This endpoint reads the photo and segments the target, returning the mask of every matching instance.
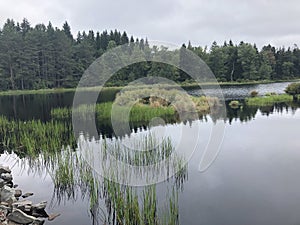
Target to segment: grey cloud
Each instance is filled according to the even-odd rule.
[[[228,0],[224,1],[220,0],[157,0],[149,1],[143,0],[109,1],[90,0],[82,1],[66,0],[62,1],[58,0],[47,1],[29,0],[26,1],[20,0],[0,2],[0,19],[3,24],[7,17],[20,20],[24,17],[28,18],[33,25],[40,22],[46,23],[50,20],[56,26],[61,27],[65,20],[69,21],[74,35],[80,30],[87,30],[92,29],[101,31],[105,29],[114,29],[125,30],[129,33],[135,36],[175,43],[180,44],[189,40],[195,45],[209,45],[215,40],[221,43],[225,40],[246,41],[253,43],[257,43],[259,46],[270,43],[274,43],[278,46],[284,45],[291,46],[295,43],[299,43],[300,29],[299,30],[300,10],[300,3],[296,0],[287,0],[283,1],[271,0]]]

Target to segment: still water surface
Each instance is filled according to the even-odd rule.
[[[300,180],[298,179],[300,170],[300,143],[299,139],[300,111],[296,106],[289,106],[282,104],[271,107],[253,108],[245,108],[241,111],[228,108],[227,117],[223,122],[226,126],[224,138],[221,147],[219,156],[209,169],[201,174],[198,170],[199,162],[209,138],[209,132],[213,123],[209,116],[206,121],[201,121],[201,132],[200,145],[189,162],[188,171],[188,180],[183,184],[184,190],[179,195],[180,224],[199,225],[239,225],[244,224],[269,225],[293,225],[300,224]],[[84,225],[93,224],[93,220],[89,212],[89,201],[78,192],[75,199],[71,199],[60,202],[54,196],[54,187],[50,171],[36,168],[30,169],[25,161],[21,161],[16,155],[1,154],[0,163],[13,166],[14,182],[19,184],[22,190],[34,192],[33,201],[49,201],[47,212],[61,212],[61,216],[51,223],[47,221],[46,224],[65,224]],[[39,118],[46,121],[49,117],[49,112],[52,107],[71,105],[72,93],[66,95],[26,96],[26,104],[21,104],[23,96],[0,97],[1,108],[0,113],[5,115],[24,119],[33,118]],[[281,93],[287,85],[281,83],[263,86],[264,91]],[[174,124],[168,124],[165,128],[176,133],[178,126]],[[236,98],[244,96],[239,86],[235,91],[239,93]],[[254,88],[249,86],[249,90],[257,90],[261,93],[259,85]],[[8,101],[17,101],[12,109]],[[193,125],[185,124],[189,128],[189,132],[193,132]],[[226,88],[227,93],[232,93],[234,88]],[[158,189],[162,189],[165,184],[158,184]]]
[[[250,92],[254,90],[258,91],[258,95],[262,96],[266,94],[266,93],[270,93],[274,92],[275,93],[280,94],[284,93],[285,88],[292,82],[283,82],[281,83],[262,84],[250,85],[242,85],[238,86],[236,85],[224,86],[223,85],[222,90],[225,100],[239,99],[243,99],[250,96]],[[201,95],[202,92],[198,89],[190,90],[190,94],[197,96],[197,95]],[[214,89],[207,87],[209,88],[205,88],[205,92],[208,96],[214,94]]]
[[[52,108],[63,107],[68,107],[72,106],[73,102],[74,92],[67,92],[65,93],[46,94],[30,95],[4,96],[0,96],[0,115],[4,115],[11,118],[15,118],[23,120],[36,119],[40,119],[44,121],[51,119],[50,112]],[[226,86],[222,87],[222,90],[225,100],[238,99],[242,99],[249,96],[250,92],[254,90],[258,91],[260,96],[272,92],[280,94],[285,92],[284,90],[290,82],[283,82],[279,83],[265,84],[252,85],[230,86]],[[112,101],[114,99],[115,93],[113,92],[99,97],[98,102],[108,101]],[[189,94],[197,96],[203,93],[200,89],[193,89],[188,91]],[[214,89],[208,87],[205,89],[205,93],[214,95]]]

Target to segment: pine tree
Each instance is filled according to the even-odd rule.
[[[71,28],[67,22],[67,20],[63,25],[63,31],[68,38],[73,42],[73,36],[71,32]]]
[[[126,44],[130,43],[129,42],[129,40],[126,32],[124,31],[121,37],[121,44],[120,42],[121,45]]]

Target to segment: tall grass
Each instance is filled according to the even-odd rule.
[[[200,97],[193,97],[174,89],[169,90],[150,88],[152,89],[134,90],[129,90],[118,93],[114,102],[109,102],[96,104],[96,106],[90,105],[81,105],[73,109],[69,108],[57,108],[51,110],[51,115],[54,120],[71,120],[72,114],[78,119],[83,121],[87,118],[91,118],[93,112],[94,113],[98,124],[110,124],[112,114],[111,112],[113,107],[114,119],[119,123],[128,122],[132,125],[147,125],[153,118],[158,117],[167,122],[175,122],[179,121],[181,113],[197,113],[202,116],[211,112],[212,108],[216,108],[220,106],[219,98],[202,96]],[[127,118],[124,112],[130,112],[129,118]]]
[[[68,192],[67,194],[73,193],[70,185],[73,185],[73,189],[80,186],[82,192],[89,194],[91,210],[92,209],[101,211],[101,216],[102,224],[129,225],[142,225],[146,224],[153,225],[177,225],[179,222],[178,199],[178,191],[182,190],[176,185],[179,180],[183,183],[187,176],[187,171],[182,160],[172,161],[171,167],[179,171],[174,178],[170,179],[172,188],[172,193],[167,195],[164,206],[158,205],[157,190],[156,185],[137,188],[127,185],[123,185],[99,176],[90,166],[80,154],[75,154],[71,153],[64,153],[57,162],[54,176],[56,187],[60,189],[56,194]],[[119,140],[111,140],[105,139],[98,145],[101,145],[104,153],[101,158],[101,162],[107,160],[106,155],[111,154],[119,160],[137,165],[146,165],[168,157],[173,149],[170,138],[160,142],[156,137],[147,134],[144,138],[136,139],[131,145],[145,151],[141,153],[134,152],[126,153],[128,149],[121,146]],[[154,148],[147,153],[148,148]],[[68,147],[65,151],[72,151]],[[84,147],[78,144],[79,148]],[[105,210],[102,208],[104,203]]]
[[[61,150],[63,146],[70,146],[74,147],[76,144],[75,138],[72,131],[72,126],[70,123],[66,123],[55,121],[51,121],[44,123],[39,120],[22,121],[20,120],[8,120],[6,117],[0,116],[0,142],[2,150],[8,151],[12,150],[16,153],[21,157],[28,155],[31,157],[37,157],[41,152],[46,153],[54,153]]]
[[[170,117],[175,119],[175,111],[173,107],[165,107],[161,108],[157,107],[152,107],[148,105],[136,104],[130,110],[130,123],[143,122],[149,122],[152,118],[157,117],[162,117],[167,119]],[[97,121],[101,122],[110,121],[111,119],[111,113],[113,102],[104,103],[96,104],[95,110],[92,105],[82,105],[74,109],[74,113],[75,117],[84,121],[86,118],[90,118],[93,112],[95,112]],[[72,109],[64,107],[65,108],[56,108],[51,110],[51,115],[52,119],[57,120],[70,120],[72,117]],[[124,118],[123,114],[127,107],[115,107],[115,111],[116,115],[120,115],[120,117],[115,117],[121,120],[119,121],[124,122],[128,120],[128,118]]]
[[[60,193],[62,192],[66,193],[66,195],[68,199],[76,197],[75,196],[75,191],[73,187],[76,185],[76,181],[77,177],[76,177],[75,170],[72,168],[76,167],[76,158],[74,158],[74,152],[69,148],[66,149],[66,150],[58,154],[57,153],[55,159],[54,157],[55,163],[52,168],[55,169],[54,180],[53,178],[56,192]],[[58,193],[57,196],[61,196]]]
[[[9,121],[2,117],[0,120],[0,126],[3,131],[11,127],[7,124],[13,123],[11,132],[15,132],[15,127],[19,127],[20,132],[19,136],[10,134],[10,132],[5,132],[5,134],[16,140],[6,146],[17,146],[20,140],[23,150],[27,148],[27,152],[23,152],[24,156],[31,160],[31,166],[46,169],[51,175],[54,181],[54,197],[59,203],[67,199],[76,199],[78,190],[89,197],[91,210],[93,209],[101,211],[101,216],[102,224],[134,224],[141,225],[143,224],[156,225],[178,224],[178,206],[177,193],[167,197],[167,206],[162,207],[158,205],[157,190],[156,185],[145,187],[139,189],[126,185],[119,184],[99,176],[90,166],[79,152],[69,146],[65,147],[61,147],[51,150],[46,147],[49,139],[45,135],[41,141],[42,136],[54,130],[48,131],[39,127],[45,126],[38,122],[26,123],[20,121],[16,122]],[[169,158],[174,149],[171,140],[167,138],[161,141],[152,135],[147,134],[142,138],[137,138],[131,144],[132,148],[137,148],[143,151],[130,151],[127,147],[122,145],[122,140],[104,138],[101,144],[103,152],[101,160],[104,164],[108,154],[112,155],[119,160],[135,165],[150,165]],[[169,166],[178,172],[174,177],[168,180],[173,187],[178,191],[183,190],[180,188],[187,178],[187,171],[182,159],[176,154],[177,160],[172,159]],[[36,133],[42,145],[38,149],[36,141],[30,141],[29,135],[33,128],[41,131]],[[60,146],[61,142],[54,142],[57,144],[49,145],[55,147]],[[146,176],[141,169],[139,172],[141,176]],[[101,202],[104,202],[105,210],[103,210]],[[58,139],[62,136],[54,136]],[[24,137],[28,138],[23,142]],[[9,139],[5,139],[7,144]]]
[[[275,104],[276,103],[288,103],[293,101],[293,97],[290,95],[285,94],[281,94],[279,95],[271,95],[260,97],[258,97],[246,98],[246,104],[250,106],[271,106]]]

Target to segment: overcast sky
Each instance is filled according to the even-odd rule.
[[[180,44],[191,40],[193,45],[210,46],[215,39],[219,44],[231,39],[236,43],[242,40],[247,42],[256,43],[260,46],[270,43],[276,46],[293,46],[294,43],[300,46],[300,0],[294,0],[182,0],[132,0],[122,1],[106,0],[43,0],[0,0],[0,21],[2,26],[7,18],[12,18],[20,22],[25,16],[31,24],[43,23],[47,24],[50,20],[54,26],[61,27],[66,19],[71,26],[74,36],[79,31],[92,29],[96,31],[108,30],[117,28],[122,31],[126,30],[128,34],[137,37],[146,37],[150,40],[156,40]]]

